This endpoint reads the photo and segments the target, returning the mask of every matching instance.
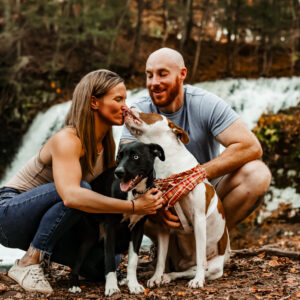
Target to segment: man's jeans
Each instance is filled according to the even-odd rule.
[[[51,260],[72,267],[76,259],[80,244],[78,233],[78,229],[82,230],[81,226],[83,218],[89,219],[88,214],[78,210],[66,207],[57,192],[54,183],[50,183],[35,188],[31,190],[21,193],[14,189],[8,188],[2,188],[0,191],[0,242],[3,246],[13,248],[19,248],[26,251],[30,246],[50,256]],[[103,249],[103,245],[96,243],[90,252],[88,258],[85,262],[80,273],[84,276],[97,280],[102,279],[104,258]],[[88,189],[92,189],[87,182],[82,181],[81,186]]]

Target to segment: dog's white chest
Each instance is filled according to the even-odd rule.
[[[144,217],[144,215],[125,214],[124,215],[123,213],[123,218],[121,222],[123,222],[129,219],[129,223],[128,227],[132,230],[136,223]],[[135,199],[137,197],[134,197],[132,191],[130,191],[129,193],[128,191],[127,201],[130,201]]]

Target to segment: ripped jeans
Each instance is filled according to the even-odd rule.
[[[83,227],[93,214],[89,214],[78,210],[66,207],[57,192],[54,183],[49,183],[22,193],[14,189],[5,187],[0,190],[0,242],[3,246],[11,248],[18,248],[27,251],[30,246],[49,256],[52,261],[72,267],[76,260],[80,244],[79,231],[84,232]],[[80,273],[84,276],[96,280],[101,280],[104,272],[104,257],[103,244],[96,242],[83,265]],[[81,186],[88,189],[92,189],[87,182],[82,181]],[[98,234],[98,228],[95,228],[95,234]],[[97,242],[99,237],[94,237]]]

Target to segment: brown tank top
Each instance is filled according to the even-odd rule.
[[[54,182],[52,170],[52,165],[45,165],[40,159],[39,154],[30,159],[9,181],[4,184],[4,187],[8,187],[16,189],[21,192],[24,192],[41,185],[49,183]],[[96,163],[93,171],[93,175],[89,173],[82,179],[86,181],[90,182],[104,171],[103,164],[103,149],[98,155]]]

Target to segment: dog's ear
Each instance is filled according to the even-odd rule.
[[[163,161],[165,160],[165,156],[163,148],[160,145],[152,143],[150,144],[149,145],[150,150],[153,155],[158,157],[159,159]]]
[[[168,119],[168,124],[169,126],[176,135],[177,133],[177,135],[180,139],[182,143],[187,144],[189,143],[189,137],[187,133],[180,127],[175,125],[173,122]]]

